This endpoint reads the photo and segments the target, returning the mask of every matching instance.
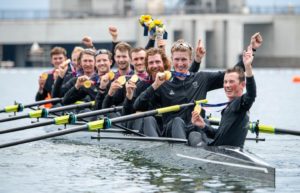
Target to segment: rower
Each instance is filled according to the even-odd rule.
[[[91,49],[85,49],[80,53],[79,57],[79,61],[83,71],[83,75],[78,77],[74,77],[67,82],[67,83],[62,86],[62,91],[63,99],[62,103],[66,105],[67,104],[71,104],[79,100],[90,101],[94,100],[95,97],[97,92],[93,92],[93,89],[95,86],[96,79],[98,78],[97,74],[95,70],[95,50]],[[84,87],[84,84],[88,82],[86,81],[90,81],[92,84],[88,87]]]
[[[62,63],[67,59],[66,54],[67,56],[67,53],[65,49],[61,47],[55,47],[51,50],[50,54],[51,58],[51,64],[52,64],[54,68],[51,71],[42,73],[39,77],[38,84],[39,82],[39,88],[37,93],[36,94],[35,100],[38,101],[42,100],[49,99],[51,98],[51,94],[52,86],[54,82],[55,77],[54,75],[56,71],[59,67],[61,63]],[[51,106],[50,104],[49,108]]]
[[[148,50],[147,49],[147,53],[145,62],[147,71],[149,75],[149,79],[145,80],[141,79],[138,83],[134,83],[130,81],[126,84],[126,98],[123,104],[123,114],[130,114],[136,112],[133,105],[140,94],[152,85],[158,73],[162,73],[171,74],[169,71],[171,67],[170,62],[163,49],[156,48],[152,48]],[[142,133],[148,136],[163,136],[163,129],[161,117],[146,117],[132,121],[128,127],[138,130]],[[198,70],[200,65],[201,60],[204,55],[197,51],[194,62],[191,65],[190,69],[194,70]],[[143,111],[159,107],[152,104],[144,104],[147,106],[142,107]],[[202,47],[197,47],[197,50],[199,51],[205,49]]]
[[[52,90],[52,94],[51,94],[53,98],[56,97],[63,97],[62,90],[62,86],[68,82],[68,81],[74,77],[76,77],[82,75],[83,73],[80,63],[78,60],[78,58],[80,54],[80,52],[84,50],[82,47],[77,46],[77,47],[74,48],[71,55],[71,61],[69,64],[65,65],[60,65],[58,69],[58,76],[55,82],[54,83]],[[72,70],[68,71],[68,69],[70,66]]]
[[[95,52],[90,49],[88,49],[81,52],[80,57],[80,61],[83,69],[84,75],[77,78],[73,78],[72,83],[73,81],[74,86],[68,91],[64,97],[63,102],[68,104],[75,102],[79,100],[86,100],[90,101],[95,100],[97,94],[99,90],[105,91],[109,84],[111,79],[109,74],[112,74],[112,78],[114,75],[110,68],[112,64],[112,56],[111,52],[105,49],[100,49]],[[102,105],[103,96],[96,100],[96,105]],[[95,72],[95,65],[97,70]]]
[[[123,104],[123,112],[122,110],[123,115],[134,113],[135,111],[133,107],[133,104],[139,94],[143,92],[147,87],[151,86],[158,72],[162,72],[170,70],[170,63],[165,53],[160,49],[156,48],[152,48],[146,51],[147,54],[145,60],[145,67],[149,75],[149,78],[142,78],[137,82],[129,80],[126,84],[126,96],[125,100]],[[155,118],[151,116],[142,118],[127,122],[127,127],[135,130],[139,130],[139,132],[149,136],[157,137],[161,135],[159,127]],[[133,58],[136,56],[132,54]]]
[[[187,43],[181,40],[179,40],[173,44],[171,51],[172,57],[171,57],[173,66],[175,71],[172,78],[168,81],[167,81],[158,74],[156,75],[154,83],[143,92],[137,99],[134,104],[134,108],[139,111],[148,110],[149,104],[154,104],[162,107],[191,102],[196,100],[205,99],[208,91],[214,90],[223,87],[223,82],[225,73],[224,71],[214,72],[206,72],[202,71],[195,73],[189,71],[189,64],[191,63],[192,47]],[[162,116],[164,125],[164,136],[168,137],[181,138],[186,139],[193,126],[191,123],[190,116],[193,109],[191,108],[186,108],[182,110],[174,113],[165,114]],[[237,65],[244,68],[241,60]],[[200,53],[205,54],[204,47]],[[256,43],[257,47],[252,47],[255,49],[261,45]],[[204,111],[202,115],[204,117]]]
[[[123,103],[125,93],[125,89],[124,85],[127,80],[134,74],[134,72],[130,67],[131,60],[130,55],[131,46],[128,43],[124,42],[120,42],[116,45],[115,50],[115,54],[114,58],[117,65],[117,70],[114,74],[114,81],[113,81],[108,89],[107,94],[104,99],[102,104],[102,108],[108,108],[112,106],[117,106]]]
[[[196,131],[191,132],[189,136],[189,144],[192,146],[200,146],[206,144],[210,146],[219,146],[224,145],[235,146],[243,148],[246,137],[248,131],[249,119],[248,113],[255,99],[256,95],[256,87],[255,82],[252,71],[253,51],[250,45],[247,50],[243,54],[243,61],[245,68],[245,73],[241,68],[237,67],[232,68],[227,70],[224,77],[224,90],[229,102],[227,106],[222,111],[222,116],[220,124],[218,129],[215,129],[205,123],[204,119],[200,115],[198,111],[193,110],[191,121],[194,126]],[[244,95],[243,92],[245,85],[246,87],[246,92]],[[245,80],[245,74],[246,76],[246,83]]]

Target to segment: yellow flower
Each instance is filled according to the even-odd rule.
[[[152,23],[152,19],[151,15],[141,15],[139,21],[141,25],[145,25],[148,26],[151,21]]]
[[[152,19],[151,15],[143,15],[144,17],[143,18],[144,22],[148,22],[149,21]]]
[[[155,18],[154,23],[156,26],[161,26],[162,25],[162,21],[157,19],[156,20]]]
[[[152,28],[156,27],[155,22],[152,21],[149,25],[149,32]]]

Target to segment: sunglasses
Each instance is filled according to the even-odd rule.
[[[97,50],[95,55],[97,56],[101,54],[106,54],[110,55],[112,53],[108,50],[106,49],[101,49]]]
[[[180,48],[178,49],[182,48],[189,49],[191,52],[193,50],[192,46],[189,44],[185,42],[175,42],[172,46],[172,51],[173,49],[177,49]]]

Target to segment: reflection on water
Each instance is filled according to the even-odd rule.
[[[126,152],[113,146],[106,145],[92,145],[61,139],[40,141],[0,150],[0,192],[24,193],[35,192],[45,193],[54,192],[157,192],[271,192],[300,192],[300,152],[299,148],[300,142],[299,137],[284,135],[275,135],[261,134],[261,137],[266,138],[266,142],[261,142],[257,144],[253,141],[247,141],[245,148],[262,158],[267,162],[276,167],[276,189],[265,187],[261,184],[233,177],[226,177],[203,175],[192,171],[169,168],[145,159],[136,152]],[[262,123],[271,124],[283,128],[300,129],[297,117],[300,112],[299,98],[300,94],[300,85],[291,83],[292,75],[300,75],[300,70],[271,70],[255,69],[255,74],[258,90],[258,96],[251,112],[251,118],[255,120],[259,119]],[[16,100],[26,103],[32,103],[37,87],[37,77],[44,69],[0,70],[0,109]],[[13,140],[44,134],[42,127],[29,130],[0,136],[0,143]],[[209,93],[208,98],[211,103],[216,103],[226,101],[222,89]],[[30,124],[29,119],[7,123],[0,123],[0,129],[5,129],[15,126]],[[8,115],[0,114],[2,118]],[[249,137],[254,136],[249,133]]]

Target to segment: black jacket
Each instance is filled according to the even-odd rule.
[[[254,102],[256,95],[256,86],[255,82],[254,77],[249,77],[246,81],[246,93],[241,96],[236,98],[230,102],[227,106],[222,112],[222,116],[219,128],[215,129],[207,125],[203,130],[207,136],[214,139],[207,144],[209,145],[217,146],[224,145],[237,146],[242,148],[248,131],[249,119],[248,112]]]

